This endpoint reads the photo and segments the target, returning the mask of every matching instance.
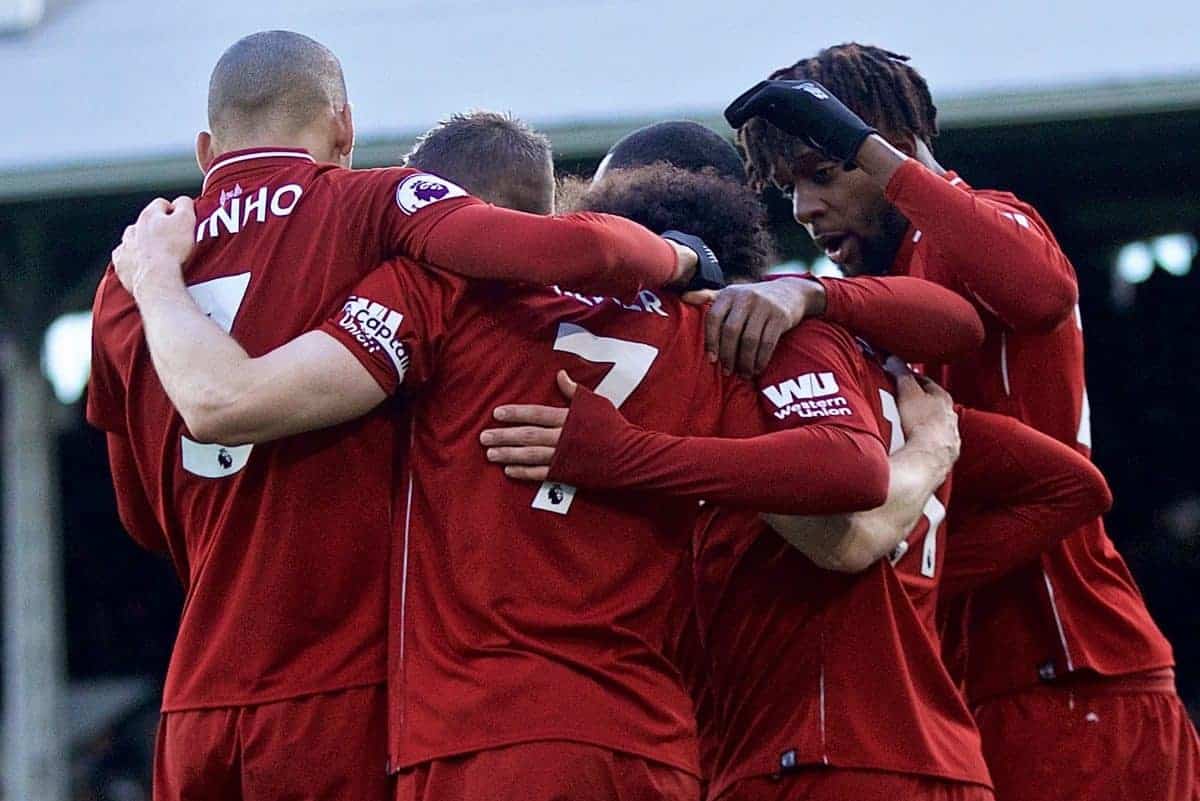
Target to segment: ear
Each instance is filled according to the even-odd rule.
[[[213,146],[213,141],[211,133],[207,131],[200,131],[197,135],[196,140],[195,151],[197,163],[202,173],[207,173],[217,156]]]
[[[336,131],[334,144],[336,153],[343,166],[350,167],[355,140],[355,135],[351,105],[348,101],[336,112]]]

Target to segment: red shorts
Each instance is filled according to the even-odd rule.
[[[981,785],[936,779],[929,777],[878,771],[812,767],[780,778],[762,777],[750,778],[735,782],[714,801],[993,801],[994,797],[990,788]]]
[[[386,696],[382,686],[371,686],[259,705],[163,713],[156,743],[153,798],[157,801],[277,801],[284,798],[294,801],[385,801],[391,799],[392,783],[386,773]]]
[[[994,781],[998,801],[1075,801],[1195,801],[1200,798],[1200,748],[1195,730],[1178,696],[1172,692],[1113,692],[1091,687],[1039,687],[991,699],[976,707],[975,714],[981,732],[985,757]]]
[[[429,762],[404,770],[397,777],[395,801],[573,801],[696,801],[700,798],[699,780],[687,772],[642,758],[586,744],[554,740],[512,745]]]

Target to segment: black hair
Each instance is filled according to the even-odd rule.
[[[611,147],[602,164],[602,170],[606,170],[643,166],[659,162],[664,162],[683,169],[695,171],[710,167],[719,175],[741,182],[746,178],[745,167],[737,150],[730,141],[703,125],[689,121],[668,121],[645,126],[626,135]]]
[[[693,172],[659,162],[648,166],[613,170],[601,181],[589,184],[579,179],[563,188],[564,205],[576,210],[608,213],[628,218],[658,233],[677,230],[701,237],[717,256],[728,279],[751,279],[759,277],[772,263],[773,247],[766,225],[766,210],[759,198],[746,184],[721,176],[710,168]]]

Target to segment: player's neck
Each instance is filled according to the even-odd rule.
[[[946,175],[947,171],[934,157],[932,152],[926,144],[918,139],[913,157],[928,169],[940,176]]]
[[[327,132],[321,131],[281,132],[263,131],[248,135],[233,137],[220,143],[220,149],[216,156],[216,160],[230,152],[255,149],[277,149],[300,150],[307,152],[319,163],[342,164],[330,144]]]

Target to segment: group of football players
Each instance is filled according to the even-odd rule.
[[[1006,192],[974,189],[935,160],[936,110],[925,82],[904,57],[869,45],[840,44],[771,74],[726,108],[741,150],[697,123],[657,123],[616,143],[593,176],[556,185],[549,141],[515,118],[481,111],[454,116],[422,137],[401,168],[350,170],[355,130],[339,62],[327,48],[300,34],[272,30],[238,40],[215,65],[197,158],[205,177],[199,198],[156,199],[126,231],[96,295],[88,420],[106,432],[121,521],[140,544],[168,552],[187,593],[165,687],[154,771],[155,799],[649,800],[882,799],[1181,801],[1200,798],[1200,746],[1174,687],[1173,657],[1100,520],[1112,496],[1092,464],[1076,273],[1037,211]],[[791,197],[795,219],[848,277],[776,276],[761,193],[772,185]]]

